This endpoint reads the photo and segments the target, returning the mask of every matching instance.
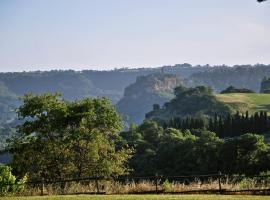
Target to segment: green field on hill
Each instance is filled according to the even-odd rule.
[[[237,111],[237,110],[242,113],[245,113],[247,110],[251,113],[249,114],[263,110],[264,111],[270,112],[270,94],[249,93],[229,93],[227,94],[220,94],[216,95],[217,99],[220,101],[225,103],[229,105],[233,108],[233,111]]]
[[[36,196],[30,197],[12,197],[2,198],[2,200],[55,200],[108,200],[269,200],[270,198],[269,196],[258,196],[236,195],[80,195],[68,196],[63,195],[61,196],[52,196],[34,197]]]

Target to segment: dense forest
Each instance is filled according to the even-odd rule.
[[[220,138],[224,138],[240,136],[246,133],[254,133],[262,135],[268,133],[270,129],[270,119],[265,111],[261,111],[258,113],[256,112],[253,114],[251,116],[247,110],[245,115],[238,113],[232,114],[228,113],[227,116],[222,116],[215,114],[215,117],[194,117],[190,116],[182,118],[180,117],[174,117],[169,120],[159,123],[165,128],[174,128],[182,130],[192,129],[191,130],[197,129],[208,130],[217,134]]]
[[[134,169],[133,173],[137,175],[143,175],[156,173],[170,175],[199,173],[202,174],[221,171],[227,174],[247,174],[245,175],[259,174],[260,172],[269,170],[270,146],[264,140],[263,136],[248,133],[240,136],[226,139],[219,138],[214,132],[199,129],[182,131],[174,128],[164,128],[153,121],[146,121],[139,126],[132,125],[128,131],[121,133],[121,136],[126,140],[129,145],[135,149],[135,153],[130,162],[130,166]]]

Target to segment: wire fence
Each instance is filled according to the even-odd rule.
[[[124,176],[115,178],[95,177],[89,177],[76,179],[56,180],[50,180],[44,179],[32,182],[27,182],[24,195],[37,195],[60,194],[238,194],[236,193],[245,194],[270,195],[270,175],[260,176],[252,176],[248,177],[241,175],[228,175],[217,172],[219,173],[207,174],[189,175],[167,176],[162,175],[146,176]]]

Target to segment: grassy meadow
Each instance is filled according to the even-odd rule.
[[[242,113],[244,113],[248,110],[251,114],[258,111],[262,110],[270,112],[270,94],[249,93],[230,93],[228,94],[219,94],[216,96],[218,100],[227,104],[231,106],[235,111],[237,110]]]
[[[46,196],[18,197],[7,197],[0,199],[3,200],[61,200],[113,200],[266,200],[270,199],[270,197],[268,196],[257,196],[235,195],[77,195],[71,196],[66,195],[68,196]]]

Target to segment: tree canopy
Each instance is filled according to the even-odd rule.
[[[128,131],[121,133],[122,137],[126,139],[127,143],[134,148],[135,152],[134,156],[130,162],[130,167],[134,169],[133,173],[136,175],[152,175],[156,173],[163,175],[174,175],[194,173],[206,174],[221,171],[227,174],[240,174],[253,175],[270,169],[269,160],[270,162],[270,146],[264,141],[264,137],[256,134],[247,133],[237,137],[221,139],[214,132],[203,130],[181,130],[173,128],[162,128],[157,122],[151,121],[145,121],[139,126],[132,125]]]
[[[11,165],[18,174],[28,174],[31,179],[39,179],[42,177],[49,179],[54,179],[79,178],[89,176],[107,176],[123,174],[127,172],[125,164],[130,155],[131,151],[123,146],[117,146],[115,141],[121,140],[117,134],[122,128],[122,121],[115,109],[106,98],[88,98],[71,102],[63,100],[59,94],[49,94],[37,95],[27,94],[22,98],[23,104],[17,111],[19,118],[23,122],[18,128],[18,135],[9,142],[9,146],[10,150],[13,155],[13,161]]]

